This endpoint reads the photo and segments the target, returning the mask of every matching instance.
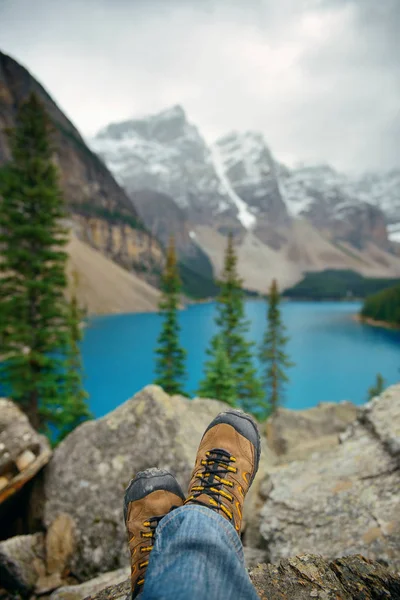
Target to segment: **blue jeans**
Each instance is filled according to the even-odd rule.
[[[250,580],[245,568],[242,544],[233,526],[223,517],[206,507],[194,505],[188,505],[176,509],[161,520],[157,528],[155,544],[150,556],[143,591],[140,596],[140,600],[257,600],[258,596]]]

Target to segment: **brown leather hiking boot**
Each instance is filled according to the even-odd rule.
[[[168,471],[152,468],[138,473],[130,483],[125,493],[124,504],[124,517],[129,539],[129,546],[131,557],[131,580],[132,598],[136,597],[143,587],[145,573],[149,562],[149,555],[153,547],[157,525],[163,517],[173,509],[183,505],[185,497],[177,481]]]
[[[231,410],[220,414],[211,422],[202,438],[197,454],[195,466],[189,486],[188,498],[184,504],[199,504],[210,508],[218,512],[230,521],[239,534],[241,529],[243,506],[245,496],[250,487],[258,468],[261,451],[260,438],[257,426],[252,417],[240,411]]]

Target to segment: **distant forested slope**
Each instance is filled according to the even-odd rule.
[[[360,315],[364,318],[372,319],[376,321],[382,321],[391,325],[400,326],[400,284],[370,296],[365,301]]]
[[[400,280],[391,278],[373,278],[365,277],[351,270],[327,270],[320,272],[308,272],[302,280],[291,288],[284,291],[284,296],[288,298],[295,299],[326,300],[340,300],[348,298],[364,298],[370,295],[388,288],[398,283],[400,284]]]

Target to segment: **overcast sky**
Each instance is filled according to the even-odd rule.
[[[230,130],[261,129],[276,157],[289,164],[300,162],[327,162],[345,171],[390,168],[400,164],[400,0],[0,0],[0,48],[24,64],[41,82],[84,135],[90,136],[107,123],[158,111],[177,103],[184,107],[190,119],[210,141]]]

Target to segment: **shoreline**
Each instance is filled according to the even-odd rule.
[[[400,326],[383,321],[379,321],[368,317],[363,317],[359,314],[353,316],[354,320],[362,324],[368,325],[372,327],[380,328],[395,331],[400,331]]]

